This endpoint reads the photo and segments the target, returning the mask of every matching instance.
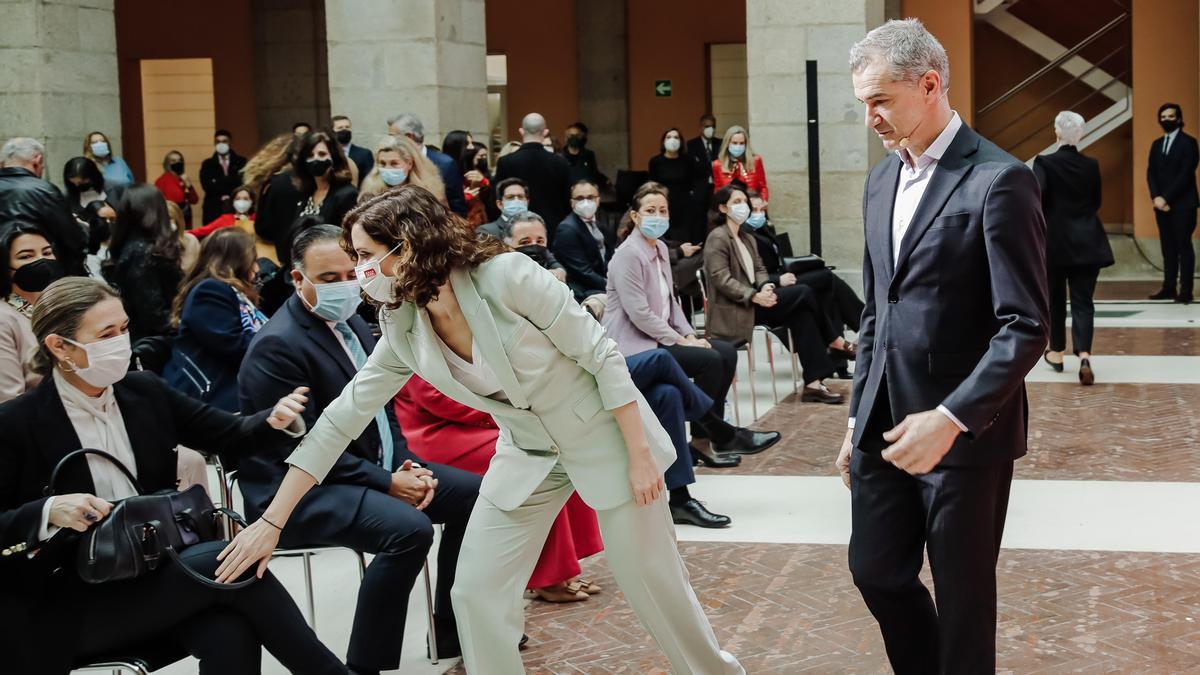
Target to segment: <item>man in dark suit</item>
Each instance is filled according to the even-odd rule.
[[[1200,205],[1196,179],[1196,172],[1200,157],[1196,138],[1181,131],[1184,123],[1181,107],[1174,103],[1164,103],[1159,110],[1159,121],[1166,135],[1153,142],[1148,162],[1147,179],[1154,205],[1163,259],[1164,280],[1162,289],[1149,298],[1154,299],[1172,299],[1186,305],[1192,303],[1195,268],[1195,253],[1191,239],[1197,224],[1197,209]],[[1176,295],[1176,277],[1179,281],[1179,291]]]
[[[561,156],[546,151],[543,141],[547,136],[546,122],[540,114],[530,113],[523,118],[521,131],[523,143],[519,149],[499,160],[493,181],[499,182],[510,177],[522,178],[528,186],[530,194],[530,209],[542,216],[550,227],[549,237],[552,245],[556,237],[554,226],[561,222],[569,212],[568,201],[570,184],[568,163]]]
[[[344,115],[336,115],[331,120],[331,127],[338,144],[342,146],[343,154],[356,165],[358,172],[358,183],[359,187],[374,165],[372,150],[352,144],[352,123],[349,117]]]
[[[950,67],[943,46],[917,20],[891,21],[872,31],[850,50],[855,96],[866,105],[866,123],[892,153],[871,170],[865,188],[864,310],[846,435],[836,464],[851,492],[853,521],[848,561],[855,583],[879,625],[895,673],[991,673],[995,671],[996,569],[1015,459],[1026,452],[1028,405],[1023,380],[1047,344],[1047,301],[1043,221],[1037,182],[1029,168],[968,128],[945,99]],[[936,605],[919,577],[927,548],[936,591]]]
[[[498,182],[495,189],[497,207],[499,211],[499,215],[496,220],[480,225],[477,229],[477,235],[488,235],[505,242],[510,236],[515,217],[526,212],[530,211],[529,187],[521,178],[511,177]]]
[[[415,466],[418,459],[409,452],[391,409],[379,411],[377,418],[341,455],[328,477],[301,500],[281,537],[283,547],[340,546],[375,555],[361,583],[347,661],[357,673],[398,668],[408,598],[433,541],[433,523],[445,524],[438,556],[438,586],[435,607],[441,655],[458,653],[456,628],[449,597],[467,519],[478,495],[479,476],[441,465]],[[375,342],[364,320],[354,313],[359,301],[353,261],[340,247],[341,228],[330,225],[320,225],[301,232],[293,246],[295,268],[290,275],[297,291],[260,331],[246,353],[239,376],[240,405],[244,412],[261,409],[259,401],[278,399],[277,391],[292,390],[301,383],[311,388],[305,420],[311,426],[365,362]],[[297,443],[292,442],[248,448],[239,465],[240,484],[250,519],[263,514],[288,468],[286,459]]]
[[[443,181],[447,200],[450,209],[460,216],[467,216],[467,207],[464,194],[463,175],[458,163],[458,158],[452,158],[433,147],[424,144],[425,135],[422,121],[413,114],[405,113],[388,120],[389,135],[405,135],[415,142],[422,150],[426,157],[436,166]]]
[[[616,246],[615,234],[610,229],[602,227],[596,218],[596,213],[599,203],[599,190],[595,184],[586,180],[580,180],[571,187],[570,193],[573,212],[560,223],[552,247],[555,255],[567,270],[567,283],[579,301],[591,295],[605,292],[607,284],[607,266]]]
[[[232,193],[242,184],[241,172],[246,163],[246,158],[236,154],[231,147],[232,137],[229,131],[221,129],[216,131],[214,136],[215,150],[213,155],[201,163],[200,180],[204,195],[202,211],[203,223],[208,224],[230,209]]]
[[[717,159],[720,148],[721,139],[716,136],[716,121],[714,116],[706,113],[700,117],[701,134],[687,142],[687,153],[693,163],[693,175],[696,181],[692,192],[696,196],[697,206],[703,206],[703,213],[707,213],[714,189],[712,162]]]
[[[599,171],[597,159],[594,151],[586,147],[588,139],[588,127],[582,122],[575,122],[566,129],[566,142],[561,152],[562,157],[566,160],[569,166],[568,183],[573,184],[580,180],[587,180],[599,185],[607,183],[608,179]]]

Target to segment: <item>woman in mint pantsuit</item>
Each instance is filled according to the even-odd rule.
[[[351,212],[344,221],[347,245],[358,258],[357,278],[364,291],[387,308],[381,312],[382,338],[365,366],[325,412],[289,459],[292,466],[263,518],[241,532],[225,550],[217,578],[230,579],[256,563],[262,572],[296,503],[328,470],[350,440],[358,435],[415,372],[451,399],[493,415],[500,429],[497,448],[466,531],[453,596],[466,668],[473,673],[522,673],[523,668],[517,646],[523,627],[521,594],[554,518],[574,490],[597,511],[612,573],[635,611],[679,673],[733,675],[746,672],[732,655],[720,650],[679,556],[663,490],[663,471],[676,457],[669,438],[630,379],[623,357],[598,323],[574,301],[568,288],[530,259],[490,239],[478,239],[426,189],[407,185],[379,195]]]

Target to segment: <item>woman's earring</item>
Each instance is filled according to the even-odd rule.
[[[78,370],[78,366],[68,357],[57,364],[61,370],[65,372],[74,372]],[[70,368],[67,367],[67,364],[70,364]]]

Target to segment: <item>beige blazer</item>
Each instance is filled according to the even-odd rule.
[[[504,253],[471,269],[452,270],[449,280],[482,355],[499,379],[508,403],[475,395],[451,376],[426,312],[409,303],[381,315],[382,337],[364,367],[330,405],[287,461],[321,481],[346,447],[415,373],[455,401],[492,415],[500,428],[497,450],[481,486],[481,494],[502,510],[512,510],[525,502],[558,461],[562,463],[583,500],[597,510],[611,509],[633,498],[628,479],[628,451],[611,410],[635,400],[638,404],[651,452],[661,472],[677,459],[672,443],[654,413],[631,380],[624,359],[600,325],[574,301],[570,289],[522,253]]]
[[[31,328],[31,323],[29,319],[5,300],[0,297],[0,402],[11,400],[32,389],[42,380],[41,376],[30,369],[29,362],[37,348],[37,342]]]

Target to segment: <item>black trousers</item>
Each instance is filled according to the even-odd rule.
[[[837,370],[829,354],[828,347],[838,335],[819,303],[817,293],[808,286],[797,284],[774,289],[779,302],[771,308],[755,307],[756,323],[791,332],[795,351],[802,366],[804,383],[810,383],[822,380],[830,376]]]
[[[353,525],[341,533],[306,539],[303,533],[285,529],[281,544],[286,547],[313,546],[340,546],[374,555],[360,586],[346,663],[364,668],[391,670],[399,667],[409,596],[434,540],[433,524],[444,524],[437,562],[438,576],[434,605],[439,635],[449,640],[458,633],[450,597],[465,528],[479,490],[480,477],[465,471],[442,465],[428,464],[439,483],[431,504],[423,511],[385,493],[369,490],[362,499]],[[348,486],[320,485],[314,490],[339,490]]]
[[[1072,343],[1074,353],[1091,352],[1094,329],[1094,305],[1093,298],[1100,269],[1092,267],[1048,267],[1048,280],[1050,307],[1050,335],[1049,350],[1058,352],[1065,351],[1066,343],[1065,331],[1067,294],[1069,287],[1072,325]]]
[[[241,590],[215,590],[191,580],[171,562],[154,572],[136,580],[80,587],[68,594],[61,612],[79,614],[82,631],[69,637],[80,660],[163,639],[174,640],[200,661],[200,675],[242,675],[260,673],[262,646],[292,672],[312,674],[347,673],[345,666],[317,638],[288,593],[270,572],[253,585]],[[180,555],[195,570],[212,578],[217,566],[216,556],[226,544],[220,541],[194,545]]]
[[[1002,537],[1013,470],[1012,461],[978,467],[939,467],[924,476],[912,476],[882,459],[878,451],[885,443],[877,436],[893,426],[884,387],[876,401],[861,444],[866,450],[855,448],[851,458],[852,533],[849,548],[849,566],[856,586],[879,624],[891,666],[897,675],[940,673],[967,674],[995,673],[996,591],[995,569]],[[919,578],[926,551],[930,561],[937,604]]]
[[[725,399],[734,379],[737,365],[737,352],[733,344],[726,341],[713,339],[709,340],[711,348],[674,345],[664,347],[675,359],[688,377],[692,378],[694,384],[714,402],[710,412],[718,418],[724,419]],[[707,438],[709,434],[698,424],[692,424],[691,429],[693,438]]]
[[[1160,236],[1160,244],[1164,262],[1164,277],[1163,288],[1170,290],[1175,290],[1177,277],[1180,295],[1191,295],[1193,291],[1195,268],[1195,252],[1191,238],[1197,226],[1197,210],[1193,208],[1178,208],[1165,213],[1155,209],[1156,220]]]

